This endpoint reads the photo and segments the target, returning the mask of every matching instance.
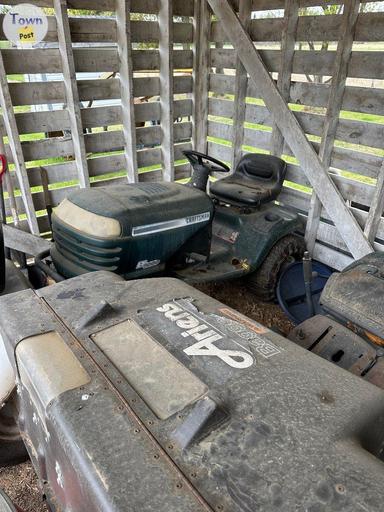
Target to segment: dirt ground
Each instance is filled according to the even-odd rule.
[[[226,283],[215,283],[207,285],[200,285],[199,289],[238,311],[284,335],[286,335],[293,326],[277,304],[266,304],[255,299],[254,295],[248,292],[241,283],[235,282]],[[48,512],[42,498],[34,471],[30,463],[26,462],[17,466],[9,468],[0,468],[0,487],[4,489],[15,503],[26,512]]]

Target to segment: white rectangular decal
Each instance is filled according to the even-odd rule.
[[[169,230],[186,226],[200,223],[205,222],[210,220],[210,212],[205,212],[200,214],[192,216],[156,223],[139,226],[132,228],[132,236],[140,236],[147,235]]]

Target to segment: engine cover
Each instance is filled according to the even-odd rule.
[[[33,462],[53,510],[80,512],[88,511],[119,512],[134,510],[145,512],[217,511],[240,512],[261,510],[265,512],[322,511],[382,511],[384,466],[381,458],[384,438],[384,394],[380,389],[309,352],[176,279],[152,279],[126,282],[114,274],[98,272],[84,275],[38,291],[27,290],[0,300],[0,330],[17,374],[21,406],[20,427]]]
[[[364,335],[371,341],[379,345],[384,345],[384,304],[383,300],[384,292],[384,253],[372,253],[358,260],[339,273],[334,273],[329,279],[322,293],[320,301],[325,311],[356,330],[360,334]]]
[[[197,189],[176,183],[143,183],[131,185],[104,187],[76,190],[56,208],[52,217],[52,225],[54,240],[51,256],[58,271],[65,277],[72,277],[87,272],[101,270],[110,270],[130,278],[139,277],[153,271],[157,267],[161,268],[185,243],[211,223],[213,214],[213,204],[208,195]],[[209,241],[209,231],[205,237],[207,245]]]

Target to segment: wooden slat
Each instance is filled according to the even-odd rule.
[[[0,190],[2,203],[1,208],[1,213],[2,221],[6,222],[7,213],[4,211],[5,207],[5,193],[7,193],[10,213],[12,217],[13,222],[16,227],[20,225],[19,219],[19,215],[16,204],[15,198],[14,185],[17,181],[17,177],[14,181],[11,177],[9,167],[10,166],[6,165],[5,174],[3,175],[2,186],[0,186]],[[6,132],[5,128],[0,129],[0,153],[4,156],[6,153],[4,139]],[[14,170],[12,174],[16,174]],[[5,219],[3,213],[4,215],[5,212]]]
[[[260,89],[260,93],[268,108],[274,116],[276,122],[281,132],[305,171],[312,185],[347,244],[353,255],[357,258],[371,252],[372,248],[355,219],[348,209],[339,191],[327,173],[314,149],[308,141],[297,120],[280,94],[275,85],[258,52],[230,6],[227,0],[209,0],[211,7],[223,24],[230,40],[237,52],[251,78]]]
[[[342,109],[348,111],[380,115],[384,115],[384,89],[367,87],[350,86],[346,86],[343,100]],[[291,85],[291,102],[302,105],[310,105],[316,107],[326,107],[329,96],[330,85],[326,84],[321,84],[301,82],[293,82]]]
[[[241,148],[243,143],[244,133],[244,124],[246,116],[246,94],[248,86],[248,78],[247,73],[240,59],[237,57],[236,66],[234,110],[233,121],[237,130],[233,130],[232,145],[232,151],[231,166],[232,172],[234,172],[241,157]],[[243,0],[240,4],[239,18],[244,26],[245,30],[249,29],[251,22],[251,8],[252,0]]]
[[[331,162],[331,157],[335,140],[344,93],[354,38],[355,30],[359,14],[360,0],[351,0],[344,7],[338,45],[329,97],[320,147],[319,156],[322,161],[325,168],[328,169]],[[322,203],[315,190],[312,195],[310,208],[308,214],[305,237],[307,248],[310,253],[312,253],[315,243],[322,210]]]
[[[133,103],[132,99],[134,95],[133,90],[132,38],[130,14],[131,16],[131,0],[117,0],[116,8],[117,41],[120,67],[121,106],[125,147],[125,161],[128,181],[132,183],[138,182],[136,143],[135,115]]]
[[[65,102],[65,97],[64,84],[61,82],[33,82],[29,83],[16,83],[10,84],[10,90],[15,105],[24,105],[54,103],[61,103]],[[79,80],[78,83],[79,96],[81,101],[112,99],[120,99],[120,83],[118,78],[112,79]],[[159,95],[160,91],[159,78],[155,76],[149,77],[135,77],[133,80],[133,89],[134,97],[141,97],[146,96],[150,97]],[[174,94],[182,94],[192,92],[192,75],[175,75],[174,80]]]
[[[40,167],[42,167],[47,174],[50,185],[65,182],[75,181],[77,177],[75,161],[68,161],[57,164],[50,164],[37,167],[29,168],[28,171],[29,182],[31,187],[42,186]],[[125,158],[123,153],[117,154],[102,155],[88,159],[90,177],[98,177],[119,172],[125,169]],[[142,168],[158,164],[160,168],[161,162],[161,156],[159,148],[147,148],[138,151],[138,167]],[[174,144],[175,160],[184,159],[182,151],[191,148],[191,141]],[[16,178],[13,171],[10,174],[12,182],[16,184]]]
[[[4,60],[7,74],[61,73],[61,67],[59,50],[54,48],[42,49],[37,48],[33,50],[23,50],[11,49],[3,50],[4,54]],[[116,48],[75,48],[73,49],[75,65],[77,72],[119,72],[119,60]],[[133,66],[135,71],[150,71],[159,70],[159,50],[136,50],[132,51]],[[192,50],[173,49],[174,69],[187,69],[192,68],[193,56]]]
[[[115,43],[117,39],[116,22],[116,18],[94,17],[83,18],[85,17],[75,17],[69,18],[70,29],[73,43]],[[133,20],[131,29],[132,42],[137,43],[156,43],[159,38],[159,30],[158,25],[155,21],[147,20],[139,21]],[[174,23],[174,29],[175,43],[188,43],[192,42],[192,23]],[[48,32],[44,40],[46,43],[58,41],[56,21],[54,17],[48,15]],[[6,38],[2,29],[4,14],[0,14],[0,40],[5,40]]]
[[[37,236],[15,228],[7,225],[3,225],[3,230],[5,246],[11,249],[22,252],[29,255],[34,256],[38,255],[41,252],[50,249],[52,244],[49,241]]]
[[[89,178],[81,115],[79,95],[77,86],[75,66],[72,48],[71,37],[68,15],[67,0],[54,0],[54,6],[57,23],[59,46],[60,51],[66,96],[66,107],[68,111],[71,129],[74,152],[78,171],[80,187],[90,187]]]
[[[71,9],[105,11],[115,11],[115,0],[97,0],[97,4],[94,0],[69,0],[69,6]],[[158,4],[157,0],[132,0],[132,5],[131,9],[133,13],[158,14]],[[189,2],[185,2],[185,0],[175,0],[174,13],[176,15],[189,16],[193,16],[193,6],[191,6]],[[43,7],[52,7],[52,0],[34,0],[33,4]],[[21,2],[17,0],[7,0],[6,5],[16,5]]]
[[[194,125],[193,138],[193,146],[196,151],[206,153],[207,144],[208,98],[209,69],[210,49],[210,40],[211,12],[206,0],[194,0],[194,67],[193,112]]]
[[[22,147],[26,161],[32,161],[60,157],[66,157],[73,156],[73,146],[71,137],[57,137],[50,139],[44,139],[22,143]],[[86,151],[89,153],[95,153],[111,151],[119,151],[124,149],[124,142],[123,131],[113,131],[101,132],[84,135]],[[147,127],[141,127],[136,129],[136,136],[137,144],[146,146],[153,145],[159,145],[161,142],[161,130],[159,126],[149,126]],[[175,123],[174,130],[174,142],[187,140],[191,138],[192,126],[190,122]],[[13,157],[9,147],[6,147],[6,154],[10,162],[13,162]]]
[[[11,98],[9,90],[1,50],[0,52],[0,102],[2,110],[3,119],[9,142],[11,152],[15,166],[19,186],[22,196],[28,221],[29,228],[32,233],[38,235],[39,231],[35,211],[29,186],[27,172],[22,148],[18,131]]]
[[[312,51],[300,50],[296,50],[294,56],[292,71],[294,74],[328,76],[332,74],[334,60],[336,52],[316,50]],[[383,52],[379,51],[353,51],[349,67],[349,77],[355,78],[378,79],[384,79]],[[236,61],[236,53],[233,49],[211,49],[211,66],[228,69],[234,69]],[[260,50],[260,54],[264,63],[270,72],[278,72],[280,60],[280,50]]]
[[[347,86],[345,92],[342,106],[343,110],[364,113],[380,115],[384,115],[384,89],[376,89],[369,87]],[[326,107],[329,96],[330,85],[305,82],[291,82],[290,95],[290,101],[295,104],[312,106],[317,107]],[[224,75],[210,74],[210,85],[209,90],[220,94],[234,94],[235,77],[230,75]],[[247,97],[258,98],[258,92],[251,81],[247,91]]]
[[[299,7],[298,0],[285,0],[284,20],[282,28],[281,51],[281,61],[278,78],[277,86],[282,96],[287,103],[290,99],[290,90],[292,70],[295,46],[296,36],[299,17]],[[280,157],[282,153],[284,145],[284,139],[275,122],[272,131],[271,154]]]
[[[92,0],[70,0],[70,6],[74,9],[86,9],[104,11],[113,11],[115,7],[115,0],[98,0],[97,4]],[[158,5],[156,0],[133,0],[132,8],[132,12],[153,14],[157,14],[158,10]],[[253,0],[252,10],[257,11],[268,11],[284,8],[284,0]],[[185,0],[175,0],[174,15],[193,16],[193,7],[190,2],[185,2]],[[325,7],[329,6],[329,0],[300,0],[300,7],[324,6]],[[43,7],[52,7],[52,0],[34,0],[34,4]],[[20,0],[7,0],[6,5],[15,5],[20,3]],[[232,7],[237,8],[240,0],[231,0]],[[342,4],[344,0],[332,0],[332,5]],[[373,0],[362,0],[362,3],[370,2]]]
[[[379,224],[383,214],[384,206],[384,161],[379,172],[378,179],[376,184],[375,191],[370,208],[367,220],[365,225],[364,232],[370,242],[372,242],[375,238]]]
[[[161,146],[163,177],[165,181],[174,181],[174,156],[173,151],[174,129],[173,98],[173,73],[172,50],[174,41],[173,24],[173,0],[159,0],[159,12],[158,16],[159,30],[160,73],[160,98],[162,143]]]
[[[321,262],[326,264],[332,268],[341,271],[353,262],[353,258],[327,246],[317,243],[314,248],[313,255],[314,259]]]
[[[320,222],[318,232],[318,241],[325,243],[331,246],[340,251],[348,253],[348,249],[343,241],[340,237],[336,228],[332,225],[324,222]],[[376,252],[377,251],[383,252],[384,248],[383,243],[372,241],[372,244]]]
[[[297,40],[306,42],[309,41],[338,41],[339,37],[339,29],[341,22],[341,15],[336,14],[334,15],[326,15],[300,16],[297,29]],[[384,13],[382,12],[360,14],[356,28],[355,41],[362,42],[382,42],[383,38],[384,24]],[[283,18],[270,17],[270,18],[253,19],[250,28],[250,35],[252,40],[258,42],[279,42],[283,27]],[[212,22],[212,35],[211,40],[215,42],[227,42],[227,37],[225,33],[225,29],[220,22]]]
[[[340,119],[337,128],[335,139],[357,145],[362,145],[380,149],[382,148],[384,135],[384,125],[379,123],[357,121],[346,119]],[[298,112],[294,111],[293,113],[300,123],[305,133],[310,135],[321,136],[322,134],[325,117],[324,115],[307,112]],[[271,116],[266,108],[262,106],[251,104],[246,104],[246,121],[250,123],[272,126],[273,121]],[[233,120],[235,104],[229,100],[222,100],[215,98],[210,98],[209,103],[209,114],[222,117],[228,117]]]

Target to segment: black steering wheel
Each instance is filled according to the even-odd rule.
[[[206,154],[191,150],[182,151],[183,153],[190,163],[194,169],[197,166],[206,168],[210,173],[217,172],[230,172],[230,168],[222,162]]]

